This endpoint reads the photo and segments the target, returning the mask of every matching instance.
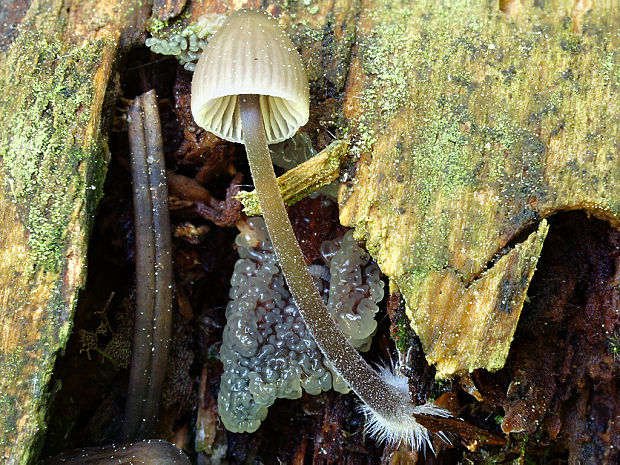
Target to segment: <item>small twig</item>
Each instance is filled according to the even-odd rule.
[[[445,432],[449,432],[453,434],[458,434],[464,441],[473,445],[478,444],[505,446],[507,442],[506,438],[499,435],[478,427],[462,420],[454,418],[442,418],[434,416],[422,414],[416,414],[415,417],[418,422],[429,430],[436,433]]]
[[[136,99],[128,112],[136,235],[136,305],[133,349],[123,434],[126,440],[150,436],[153,431],[166,370],[171,330],[172,280],[171,245],[167,187],[161,133],[161,128],[155,92],[150,91]]]
[[[346,156],[349,143],[337,139],[317,155],[309,159],[277,178],[278,187],[286,205],[292,205],[315,191],[337,179],[343,162]],[[249,216],[258,216],[262,215],[256,191],[248,192],[244,191],[239,193],[236,197],[244,206],[243,212]]]

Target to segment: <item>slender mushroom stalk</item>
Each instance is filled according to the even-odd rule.
[[[340,330],[321,298],[310,275],[280,195],[267,144],[278,142],[292,136],[299,127],[307,122],[309,109],[308,84],[301,60],[293,45],[274,18],[262,11],[241,10],[232,14],[212,39],[197,65],[192,84],[192,111],[197,124],[225,139],[244,143],[257,194],[267,228],[290,291],[306,324],[326,358],[364,403],[363,408],[369,419],[367,430],[378,439],[390,442],[404,441],[419,449],[429,441],[428,431],[414,419],[420,414],[446,416],[447,412],[430,405],[415,406],[411,400],[406,382],[393,382],[395,378],[384,373],[380,375],[368,365]]]

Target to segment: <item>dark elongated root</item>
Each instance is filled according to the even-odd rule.
[[[153,432],[166,371],[172,322],[172,272],[170,227],[167,189],[160,120],[154,90],[136,98],[129,112],[129,131],[133,185],[133,193],[136,235],[136,309],[134,325],[134,337],[128,396],[123,431],[124,439],[131,440],[149,437]]]

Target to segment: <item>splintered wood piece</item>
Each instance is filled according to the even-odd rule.
[[[346,157],[348,144],[342,141],[335,141],[318,154],[285,173],[276,179],[284,202],[289,206],[330,183],[338,178],[340,168]],[[250,192],[242,191],[236,197],[244,206],[243,212],[249,216],[262,215],[255,190]]]
[[[411,313],[411,322],[422,342],[428,362],[437,365],[437,377],[444,377],[456,372],[469,371],[482,367],[493,371],[503,367],[521,311],[548,229],[547,223],[543,219],[537,231],[531,234],[526,241],[518,244],[508,253],[500,258],[495,265],[468,284],[464,283],[453,270],[441,270],[417,282],[415,276],[409,278],[401,288],[406,301],[416,302],[418,311]]]
[[[356,229],[356,238],[365,240],[368,250],[404,296],[412,326],[421,339],[428,360],[436,364],[438,377],[467,372],[476,368],[497,369],[503,365],[547,228],[540,220],[561,211],[582,209],[620,228],[620,164],[618,148],[620,111],[617,102],[620,85],[617,58],[620,36],[610,32],[620,29],[620,16],[612,1],[593,4],[587,13],[574,8],[574,1],[520,2],[520,7],[499,9],[497,2],[438,3],[428,0],[406,4],[370,0],[361,11],[344,104],[352,141],[349,152],[359,156],[355,178],[340,187],[341,223]],[[520,245],[524,232],[539,229]]]

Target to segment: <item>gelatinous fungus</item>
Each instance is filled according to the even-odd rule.
[[[349,386],[334,371],[329,362],[324,358],[307,328],[285,284],[283,276],[262,218],[251,218],[241,228],[241,232],[236,240],[240,256],[231,281],[230,301],[226,313],[227,321],[220,355],[224,368],[218,402],[220,414],[227,429],[234,432],[255,431],[267,413],[267,408],[278,398],[295,399],[301,397],[302,390],[315,395],[333,388],[339,392],[349,392]],[[351,231],[342,238],[324,242],[321,250],[325,265],[312,265],[313,275],[331,314],[355,347],[366,351],[376,327],[375,314],[378,310],[377,303],[383,296],[383,284],[378,267],[352,237]]]

